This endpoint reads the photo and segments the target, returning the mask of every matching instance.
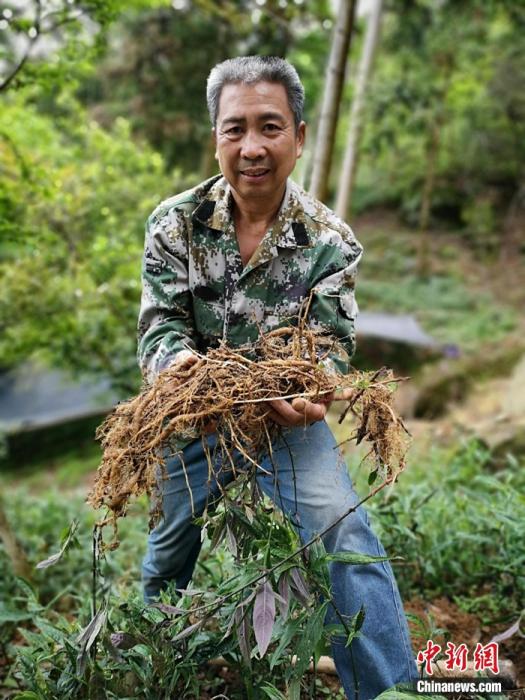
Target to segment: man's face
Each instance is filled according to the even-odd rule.
[[[303,121],[295,130],[293,114],[289,106],[285,89],[281,84],[262,81],[253,85],[229,84],[224,86],[221,93],[216,127],[214,131],[216,143],[216,154],[222,173],[233,189],[237,200],[257,200],[261,203],[268,201],[269,207],[275,206],[275,200],[281,198],[284,193],[286,181],[302,152],[306,127]]]

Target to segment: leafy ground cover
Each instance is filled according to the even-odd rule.
[[[462,233],[436,232],[429,234],[429,274],[418,275],[418,253],[421,237],[403,226],[387,212],[383,216],[376,214],[359,217],[355,222],[354,230],[366,249],[358,278],[357,293],[360,309],[401,314],[414,314],[426,331],[445,344],[456,344],[464,352],[476,350],[481,343],[500,341],[520,327],[520,310],[524,301],[523,288],[518,282],[523,272],[523,264],[516,260],[516,266],[499,265],[497,259],[480,259],[465,241]]]
[[[175,644],[167,642],[184,629],[171,610],[174,600],[166,597],[164,609],[145,609],[140,597],[139,566],[146,539],[147,504],[138,501],[121,526],[121,547],[103,560],[99,596],[109,595],[109,603],[98,623],[97,661],[79,653],[86,641],[86,627],[92,618],[91,602],[92,590],[91,529],[96,517],[83,502],[95,460],[92,453],[82,461],[74,454],[50,471],[44,469],[27,480],[14,476],[3,483],[8,515],[33,565],[57,551],[71,521],[78,520],[78,527],[64,556],[53,567],[34,571],[31,582],[14,576],[5,553],[1,552],[0,642],[5,660],[0,667],[2,697],[34,698],[79,697],[163,697],[210,698],[223,694],[230,698],[293,697],[343,697],[334,678],[305,674],[301,691],[297,679],[287,675],[292,654],[327,653],[327,640],[318,632],[319,622],[296,600],[294,625],[291,631],[278,617],[265,658],[253,651],[250,669],[241,657],[233,634],[224,638],[228,609],[218,622]],[[414,642],[433,637],[459,642],[458,629],[444,630],[432,601],[445,601],[457,611],[478,619],[484,644],[494,632],[510,626],[519,616],[525,595],[523,540],[525,536],[525,473],[519,461],[510,459],[505,469],[492,472],[489,454],[473,442],[451,449],[440,447],[419,453],[416,444],[412,463],[389,494],[370,503],[371,519],[389,554],[403,556],[393,564],[408,610],[413,610],[412,627]],[[239,574],[231,552],[224,545],[213,551],[207,539],[193,580],[196,591],[224,591]],[[359,469],[359,455],[354,449],[348,460],[359,492],[366,492],[365,475]],[[514,642],[500,652],[522,665],[523,649]],[[227,660],[220,668],[207,666],[206,660],[220,656]],[[183,609],[191,604],[189,596],[176,603]],[[74,465],[76,487],[66,477]],[[297,650],[301,638],[306,640],[307,650]]]

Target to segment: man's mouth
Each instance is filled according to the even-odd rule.
[[[269,168],[264,168],[258,167],[260,168],[251,168],[240,170],[241,174],[247,177],[252,178],[261,178],[269,172]]]

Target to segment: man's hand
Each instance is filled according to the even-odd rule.
[[[322,403],[314,403],[301,398],[296,398],[290,403],[286,400],[282,399],[272,400],[267,402],[269,409],[269,417],[276,423],[284,427],[289,427],[304,426],[324,419],[328,409],[328,404],[323,401]]]
[[[284,427],[292,427],[308,425],[314,422],[319,421],[324,419],[333,401],[343,401],[351,399],[356,391],[352,388],[347,388],[332,392],[322,397],[315,403],[298,397],[291,402],[283,399],[267,401],[267,404],[270,409],[269,416],[276,423]]]
[[[189,350],[183,350],[178,353],[174,362],[171,366],[178,370],[187,370],[194,364],[199,360],[198,356]]]
[[[351,396],[352,389],[344,389],[337,392],[333,392],[321,398],[315,403],[302,398],[295,398],[292,402],[282,399],[268,401],[269,417],[277,424],[284,427],[291,427],[304,426],[324,419],[332,401],[348,400]],[[180,370],[188,370],[200,357],[188,350],[184,350],[178,354],[177,359],[173,366]],[[215,432],[218,423],[212,420],[205,424],[203,429],[206,435]]]

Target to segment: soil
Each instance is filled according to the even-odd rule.
[[[414,598],[405,603],[405,611],[421,620],[421,625],[411,620],[409,624],[414,652],[415,653],[424,647],[431,629],[443,630],[439,633],[433,633],[431,639],[436,643],[445,647],[448,640],[458,644],[464,643],[469,647],[474,646],[481,638],[481,629],[479,621],[474,615],[461,611],[456,604],[443,597],[441,597],[429,602],[419,598]]]
[[[462,611],[456,604],[444,597],[440,597],[431,601],[426,601],[420,598],[414,598],[408,601],[404,605],[406,612],[417,617],[421,622],[409,621],[414,653],[423,648],[429,639],[445,648],[448,640],[457,645],[465,642],[470,652],[478,641],[485,645],[496,635],[508,629],[511,623],[495,623],[491,625],[482,625],[480,621],[475,615]],[[517,673],[517,688],[525,688],[525,638],[515,634],[507,640],[500,642],[499,653],[499,660],[508,659],[513,663]],[[440,629],[441,632],[430,633],[430,630]]]
[[[483,293],[488,291],[505,305],[522,310],[525,303],[525,286],[523,282],[525,274],[525,259],[518,256],[511,260],[504,260],[495,252],[490,253],[475,247],[462,230],[453,231],[435,227],[428,232],[429,254],[431,272],[438,274],[442,271],[450,272],[451,266],[460,274],[470,289],[476,289]],[[352,226],[360,240],[367,245],[377,237],[391,236],[408,244],[413,250],[417,250],[420,234],[403,223],[396,212],[386,209],[375,209],[361,215],[352,222]],[[453,258],[441,255],[444,247],[454,252]]]

